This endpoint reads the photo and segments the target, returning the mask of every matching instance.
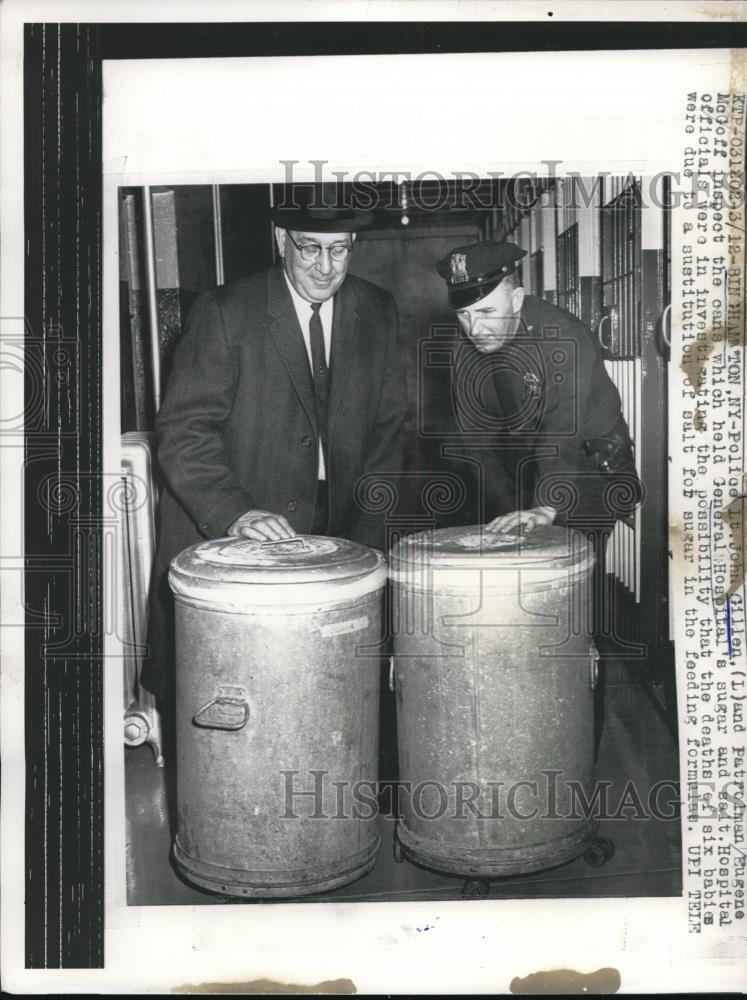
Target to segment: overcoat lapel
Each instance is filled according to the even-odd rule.
[[[274,267],[268,276],[268,302],[269,332],[280,353],[298,397],[313,426],[318,430],[316,410],[308,356],[294,306],[281,267]]]

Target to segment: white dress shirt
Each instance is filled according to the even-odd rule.
[[[310,371],[312,370],[312,356],[309,327],[312,316],[311,303],[298,294],[288,278],[287,272],[283,271],[302,333],[309,361]],[[333,296],[323,302],[319,311],[323,332],[326,362],[329,368],[333,314]],[[320,440],[318,458],[318,477],[321,481],[326,479],[326,471],[322,445]]]

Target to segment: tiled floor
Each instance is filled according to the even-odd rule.
[[[681,888],[681,856],[679,819],[635,818],[632,805],[623,819],[600,821],[600,833],[614,839],[616,855],[601,868],[590,867],[582,858],[545,871],[491,881],[490,898],[527,898],[679,895]],[[169,858],[174,812],[173,794],[168,771],[156,768],[149,746],[126,750],[126,777],[128,856],[128,902],[133,905],[197,904],[235,902],[192,887],[177,874]],[[677,750],[675,741],[646,694],[631,679],[624,665],[610,661],[607,665],[606,718],[597,766],[597,777],[610,779],[609,801],[618,805],[628,782],[635,782],[636,792],[645,800],[650,789],[659,781],[678,782]],[[417,899],[461,899],[465,879],[424,870],[407,862],[395,863],[392,846],[394,824],[391,819],[381,818],[382,847],[372,872],[348,886],[306,899],[311,903],[327,899],[381,901]],[[664,790],[659,803],[663,812],[675,811],[669,807],[677,792]]]

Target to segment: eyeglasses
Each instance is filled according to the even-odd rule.
[[[323,250],[327,250],[332,261],[340,262],[346,260],[353,248],[353,244],[334,244],[328,247],[323,247],[316,243],[298,244],[288,230],[287,234],[293,244],[300,253],[303,260],[309,262],[316,261],[319,257]]]

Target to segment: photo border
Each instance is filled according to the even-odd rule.
[[[561,51],[608,49],[734,48],[746,44],[747,26],[732,22],[421,22],[339,22],[31,24],[24,29],[25,410],[24,524],[25,650],[26,857],[25,951],[27,968],[104,968],[104,819],[102,501],[102,163],[102,61],[107,59],[407,53]],[[52,470],[66,487],[52,496],[44,488]],[[485,100],[484,95],[471,95],[465,82],[465,99]]]

